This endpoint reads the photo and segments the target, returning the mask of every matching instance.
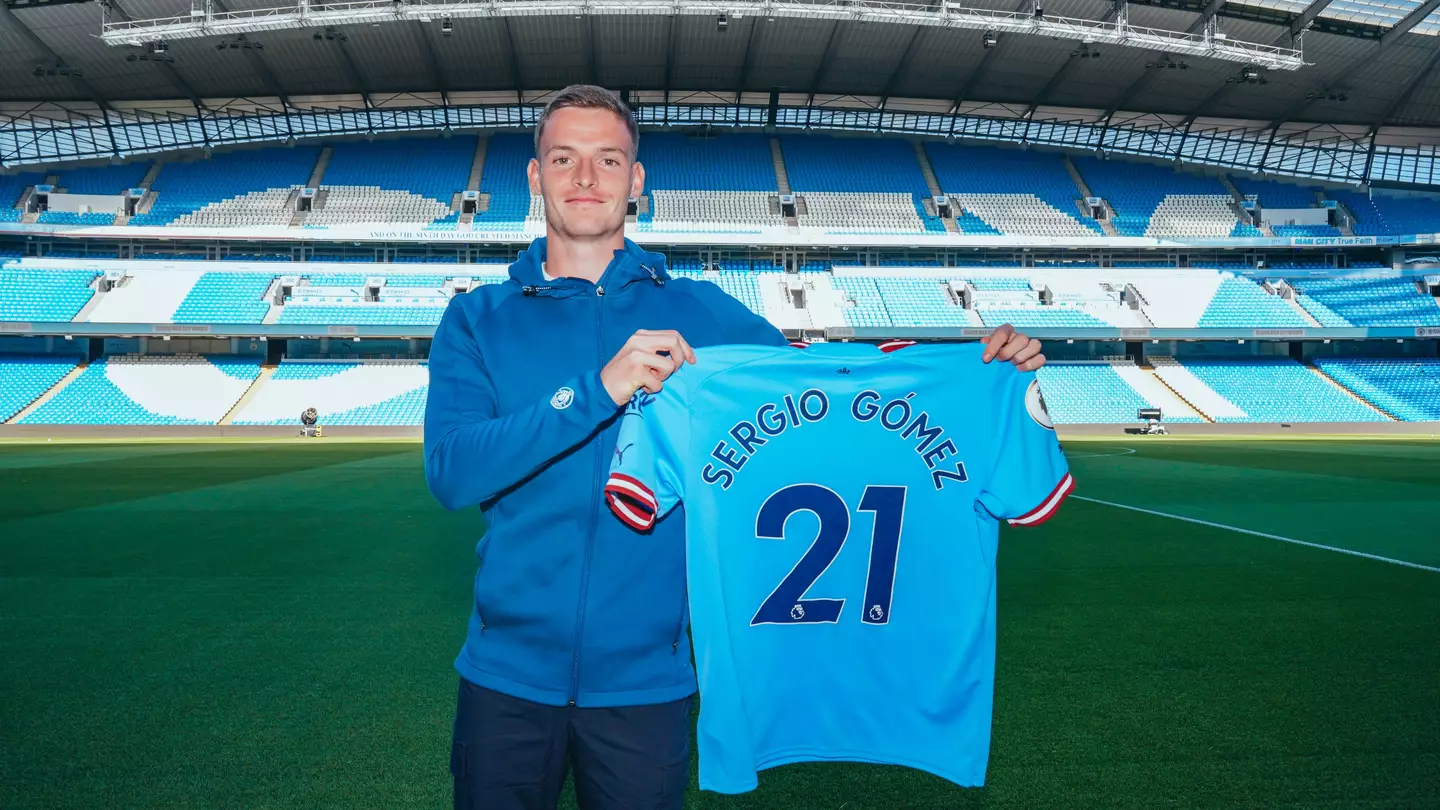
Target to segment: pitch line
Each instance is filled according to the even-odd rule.
[[[1088,453],[1074,454],[1066,453],[1066,459],[1078,459],[1104,457],[1114,457],[1135,454],[1136,450],[1132,448],[1125,448],[1121,447],[1120,452],[1110,453]]]
[[[1354,550],[1295,539],[1200,519],[1158,511],[1077,495],[1071,495],[1074,499],[1152,515],[1260,537],[1287,543],[1344,554],[1392,564],[1436,573],[1440,573],[1440,568]]]

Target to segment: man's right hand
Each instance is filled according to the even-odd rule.
[[[601,371],[601,380],[607,392],[618,406],[624,406],[637,390],[643,389],[650,393],[659,393],[665,380],[684,362],[694,363],[696,359],[693,350],[680,334],[673,330],[642,330],[636,331]]]

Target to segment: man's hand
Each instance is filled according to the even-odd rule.
[[[1014,330],[1010,324],[1000,325],[991,335],[982,338],[981,342],[987,347],[981,358],[987,363],[994,359],[1011,362],[1022,371],[1034,371],[1045,364],[1046,359],[1041,352],[1041,342]]]
[[[665,380],[684,362],[694,363],[696,359],[693,350],[680,334],[673,330],[643,330],[636,331],[601,371],[601,381],[617,407],[625,405],[638,389],[643,389],[650,393],[659,393]],[[667,352],[668,356],[659,353]]]

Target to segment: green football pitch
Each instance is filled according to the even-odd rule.
[[[1037,529],[1005,530],[1001,537],[997,692],[988,786],[969,790],[899,767],[834,764],[792,765],[762,773],[758,791],[729,798],[692,789],[688,807],[726,809],[1250,807],[1411,808],[1440,806],[1440,441],[1212,441],[1138,439],[1067,442],[1078,491],[1054,520]],[[436,808],[449,805],[448,742],[457,679],[450,668],[468,619],[479,513],[444,513],[424,488],[418,443],[309,441],[0,444],[0,808]]]

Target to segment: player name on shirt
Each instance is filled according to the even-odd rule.
[[[709,454],[720,464],[709,463],[701,470],[701,481],[728,489],[746,464],[770,439],[779,437],[788,430],[824,420],[831,412],[830,395],[820,388],[808,388],[796,396],[787,394],[778,402],[767,402],[756,411],[752,420],[739,420],[728,431],[734,446],[722,439]],[[848,409],[849,415],[858,422],[872,423],[913,443],[913,449],[928,470],[935,488],[942,489],[946,480],[964,483],[967,479],[964,461],[950,463],[946,460],[959,452],[953,440],[944,436],[944,427],[932,425],[929,413],[923,410],[915,412],[914,391],[888,399],[878,391],[867,389],[854,394]]]

